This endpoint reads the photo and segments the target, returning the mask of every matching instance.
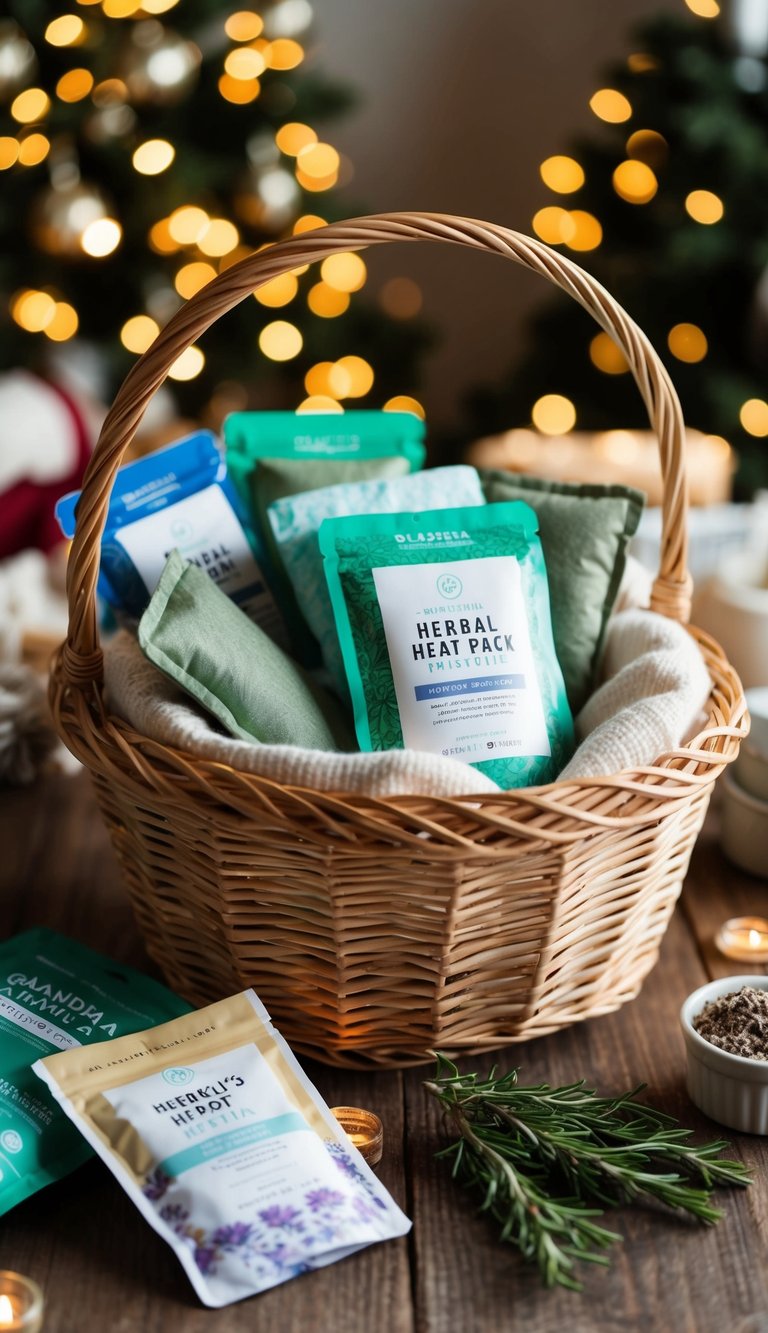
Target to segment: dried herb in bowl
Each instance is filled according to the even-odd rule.
[[[476,1073],[460,1074],[455,1064],[438,1053],[434,1079],[425,1083],[426,1090],[438,1100],[457,1139],[437,1155],[453,1161],[453,1177],[483,1193],[481,1210],[489,1212],[501,1226],[501,1239],[514,1243],[528,1262],[536,1264],[545,1285],[582,1289],[575,1271],[577,1260],[608,1264],[604,1250],[621,1237],[597,1223],[604,1209],[651,1198],[707,1224],[714,1224],[722,1214],[711,1203],[712,1190],[719,1185],[749,1185],[750,1179],[742,1164],[717,1156],[728,1145],[722,1140],[702,1145],[689,1144],[690,1133],[669,1116],[634,1100],[643,1085],[616,1098],[602,1097],[581,1082],[557,1088],[519,1086],[516,1069],[499,1076],[494,1068],[484,1081]]]

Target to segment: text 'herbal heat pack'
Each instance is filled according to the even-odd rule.
[[[406,1234],[411,1225],[352,1145],[274,1027],[255,993],[248,991],[131,1037],[37,1061],[35,1070],[156,1231],[173,1247],[202,1302],[216,1308],[265,1290],[302,1273],[329,1264],[375,1242]]]
[[[546,572],[533,509],[519,501],[504,504],[332,519],[322,523],[319,535],[362,751],[407,748],[445,755],[477,767],[503,789],[549,782],[558,774],[573,748],[573,724],[552,637]]]

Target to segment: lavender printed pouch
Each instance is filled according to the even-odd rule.
[[[295,1059],[252,990],[141,1033],[38,1060],[34,1069],[155,1230],[172,1246],[203,1304],[217,1308],[260,1292],[300,1274],[330,1264],[372,1243],[406,1234],[411,1225],[351,1143]]]

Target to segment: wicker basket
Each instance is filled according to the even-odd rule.
[[[283,241],[227,270],[183,307],[131,370],[108,416],[86,478],[69,566],[69,636],[54,665],[51,700],[61,735],[91,773],[147,946],[174,989],[198,1004],[253,985],[294,1048],[334,1064],[393,1066],[425,1060],[430,1049],[481,1051],[520,1041],[614,1009],[635,995],[657,956],[716,777],[735,756],[748,726],[741,684],[716,642],[692,629],[713,679],[707,727],[688,745],[637,771],[478,798],[368,798],[285,787],[170,748],[139,735],[105,711],[94,602],[101,535],[115,472],[144,410],[175,359],[217,319],[269,278],[334,253],[394,241],[438,240],[498,254],[541,274],[578,301],[617,342],[629,362],[659,441],[665,496],[660,571],[654,585],[653,607],[676,620],[687,620],[691,587],[686,568],[686,494],[681,411],[667,374],[645,336],[593,278],[542,243],[494,225],[442,215],[396,214],[357,219]]]

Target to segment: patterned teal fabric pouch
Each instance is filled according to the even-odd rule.
[[[533,509],[522,501],[484,506],[329,519],[322,523],[319,538],[354,710],[357,737],[362,751],[404,748],[442,754],[475,766],[503,789],[547,783],[555,778],[573,751],[573,723],[553,642],[546,572]]]

